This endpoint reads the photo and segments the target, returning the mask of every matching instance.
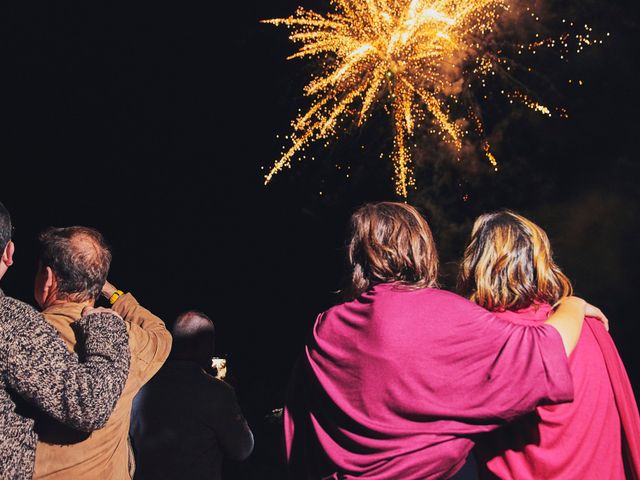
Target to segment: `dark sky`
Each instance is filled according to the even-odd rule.
[[[287,374],[317,313],[338,300],[332,292],[340,287],[345,226],[351,210],[367,200],[395,200],[389,164],[375,153],[389,145],[389,131],[383,118],[326,150],[317,149],[315,162],[298,163],[264,188],[261,171],[277,158],[292,115],[307,104],[300,91],[311,68],[305,62],[287,62],[283,58],[293,51],[284,29],[258,23],[259,19],[289,15],[298,2],[281,0],[270,2],[154,2],[147,5],[82,2],[62,5],[16,2],[2,8],[0,41],[3,51],[0,98],[2,200],[15,216],[17,252],[16,265],[2,283],[5,291],[31,302],[36,233],[47,226],[90,225],[102,230],[113,248],[112,282],[135,293],[144,304],[170,322],[181,310],[196,308],[207,312],[218,325],[220,353],[227,354],[238,378],[238,390],[250,418],[258,419],[282,404]],[[613,333],[636,389],[640,389],[637,307],[640,225],[638,141],[640,100],[637,92],[640,52],[638,2],[593,1],[546,4],[552,18],[567,15],[612,35],[602,47],[588,50],[567,64],[550,63],[546,78],[553,87],[539,93],[558,99],[570,110],[569,120],[542,119],[524,108],[509,110],[497,102],[487,106],[488,127],[502,169],[496,174],[471,156],[459,165],[426,139],[419,139],[417,187],[408,200],[422,209],[434,228],[443,263],[443,284],[449,287],[470,226],[477,213],[506,206],[530,216],[548,231],[559,263],[573,280],[577,292],[609,314]],[[567,78],[584,79],[583,88],[567,88]],[[352,168],[349,180],[335,165]],[[322,2],[315,0],[303,5],[322,9]]]

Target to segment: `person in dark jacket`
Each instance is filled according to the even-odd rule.
[[[0,289],[0,479],[31,479],[35,457],[36,435],[33,430],[33,421],[16,414],[12,394],[21,397],[56,419],[79,430],[90,431],[100,428],[107,422],[123,389],[128,374],[130,358],[127,331],[121,318],[106,309],[88,309],[87,314],[75,323],[83,338],[83,363],[75,353],[69,352],[53,327],[46,323],[42,315],[30,306],[7,296]],[[6,208],[0,202],[0,279],[13,263],[14,245],[11,239],[11,218]]]
[[[136,460],[135,480],[204,479],[217,480],[221,479],[221,466],[224,456],[236,460],[244,460],[251,454],[254,444],[253,435],[238,405],[233,388],[222,379],[227,368],[218,362],[215,377],[209,374],[211,370],[215,332],[213,323],[204,313],[191,311],[179,316],[172,329],[173,345],[169,359],[156,375],[142,389],[134,401],[130,432]]]

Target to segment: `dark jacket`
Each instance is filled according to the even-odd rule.
[[[136,459],[135,480],[169,480],[198,479],[219,480],[221,476],[221,467],[223,455],[235,460],[244,460],[252,452],[254,443],[253,435],[239,407],[234,390],[230,385],[207,374],[195,362],[170,360],[160,370],[140,391],[133,403],[131,427],[130,431]]]
[[[28,305],[6,296],[0,291],[0,479],[31,479],[35,456],[36,436],[33,430],[33,421],[17,414],[11,395],[18,395],[58,420],[80,430],[91,431],[101,427],[106,423],[123,389],[128,373],[130,358],[127,334],[124,323],[112,315],[101,313],[88,316],[77,322],[77,326],[84,339],[83,363],[79,363],[78,356],[69,352],[54,328],[45,321],[42,315]]]

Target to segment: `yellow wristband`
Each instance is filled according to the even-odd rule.
[[[116,302],[121,295],[124,295],[124,292],[120,290],[116,290],[113,294],[109,299],[109,303],[112,305]]]

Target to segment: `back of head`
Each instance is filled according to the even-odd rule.
[[[539,226],[522,216],[507,210],[481,215],[475,222],[469,243],[465,250],[458,278],[458,292],[489,310],[515,310],[528,307],[535,302],[555,303],[564,296],[571,295],[572,291],[571,283],[554,262],[550,243],[546,234]]]
[[[11,218],[9,212],[4,205],[0,201],[0,256],[5,249],[10,240],[11,240],[12,228]]]
[[[95,229],[79,226],[62,228],[51,227],[40,234],[40,254],[39,258],[40,268],[49,267],[53,270],[57,281],[57,294],[60,299],[79,302],[97,299],[107,278],[111,260],[111,253],[102,235]]]
[[[178,360],[189,360],[200,364],[204,367],[208,366],[214,353],[215,343],[215,328],[211,319],[204,313],[197,311],[188,311],[179,315],[174,324],[172,330],[173,342],[171,354],[172,358]]]
[[[348,260],[350,272],[350,282],[346,289],[347,296],[353,299],[374,285],[381,283],[396,283],[411,288],[434,287],[437,283],[438,261],[436,248],[432,233],[426,221],[414,207],[403,203],[387,202],[364,204],[351,217],[348,244]]]

